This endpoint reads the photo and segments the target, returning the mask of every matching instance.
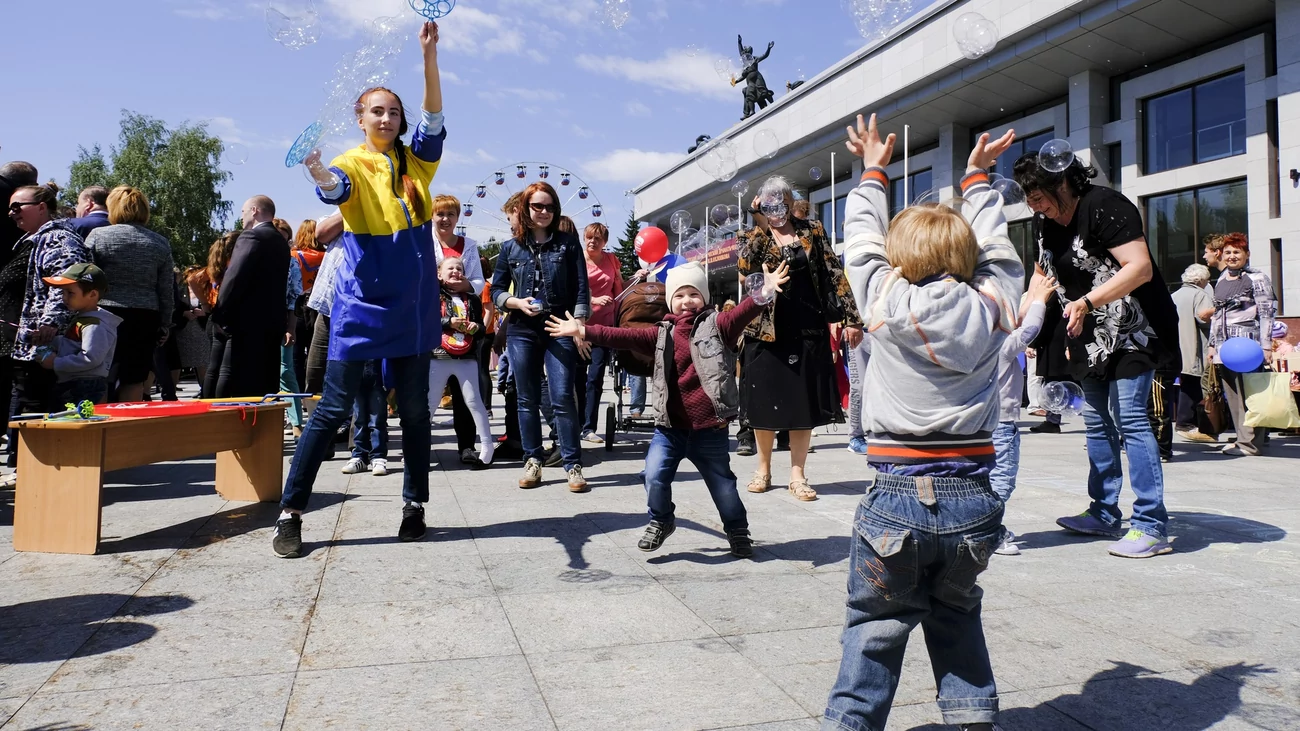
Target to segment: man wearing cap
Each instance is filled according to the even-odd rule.
[[[97,306],[108,287],[107,278],[101,268],[89,263],[76,263],[55,276],[42,278],[45,283],[59,290],[65,305],[73,318],[66,331],[37,353],[42,366],[55,372],[57,384],[54,390],[54,403],[80,403],[84,401],[100,404],[106,401],[108,386],[107,377],[112,363],[117,340],[117,328],[121,321],[120,317]]]

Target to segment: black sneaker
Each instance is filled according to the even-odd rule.
[[[407,502],[403,509],[403,518],[398,533],[399,540],[403,542],[411,542],[421,540],[425,535],[427,530],[424,518],[424,507]]]
[[[1052,422],[1045,421],[1029,429],[1033,433],[1042,433],[1057,434],[1061,433],[1061,429],[1060,425]]]
[[[273,537],[273,550],[280,558],[295,558],[300,557],[302,544],[301,537],[302,521],[298,514],[291,517],[277,520],[276,527]]]
[[[462,464],[468,465],[474,467],[481,467],[483,464],[479,457],[477,452],[478,451],[471,447],[465,449],[460,452],[460,460]]]
[[[550,448],[544,454],[542,461],[544,467],[554,467],[559,466],[562,462],[562,455],[558,444],[552,444]]]
[[[748,529],[739,529],[727,532],[727,536],[730,546],[730,554],[738,558],[749,558],[753,556],[753,542],[750,536]]]
[[[754,439],[752,437],[748,438],[740,438],[738,441],[738,446],[735,452],[737,456],[752,456],[756,454],[756,444]]]
[[[653,519],[648,525],[638,543],[638,548],[643,551],[649,552],[654,551],[661,547],[664,542],[675,530],[675,523],[662,523]]]

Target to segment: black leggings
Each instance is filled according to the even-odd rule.
[[[324,377],[328,358],[328,350],[330,339],[330,316],[320,313],[315,316],[312,337],[306,353],[304,391],[309,393],[318,394],[323,392]],[[307,312],[315,312],[313,309]]]

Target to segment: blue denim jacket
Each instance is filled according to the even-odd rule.
[[[494,304],[502,310],[506,309],[506,300],[514,295],[526,299],[533,293],[536,268],[534,256],[540,257],[542,281],[538,289],[538,298],[542,300],[542,310],[562,317],[567,311],[577,318],[588,318],[590,314],[586,261],[577,237],[556,232],[549,242],[540,245],[532,244],[532,248],[516,239],[510,239],[502,245],[492,278],[491,295]],[[518,311],[513,311],[513,317],[519,317]]]

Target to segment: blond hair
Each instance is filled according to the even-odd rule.
[[[107,196],[107,206],[110,224],[133,224],[146,225],[150,218],[150,207],[148,199],[143,192],[136,188],[123,185],[113,189]]]
[[[967,282],[973,277],[980,251],[976,237],[970,225],[958,211],[951,207],[931,204],[908,207],[896,216],[890,226],[886,241],[886,255],[890,263],[910,282],[916,282],[935,275],[948,274]]]

